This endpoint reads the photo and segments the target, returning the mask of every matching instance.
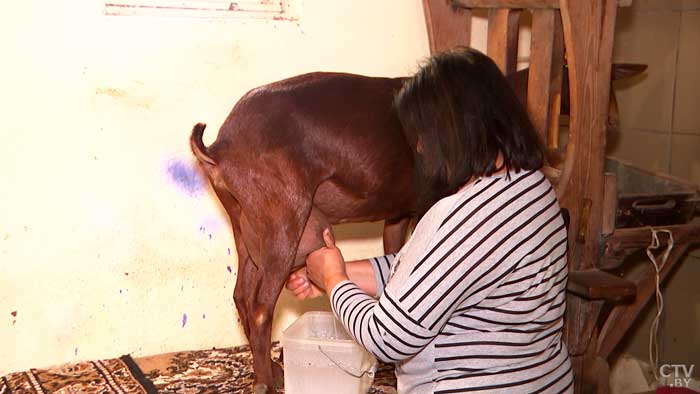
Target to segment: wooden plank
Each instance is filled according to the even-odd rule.
[[[644,249],[649,245],[651,238],[651,228],[658,230],[664,229],[672,232],[675,244],[680,245],[685,244],[700,243],[700,223],[687,224],[658,227],[625,228],[621,229],[616,229],[610,237],[605,241],[603,254],[599,264],[599,269],[610,270],[617,269],[621,267],[627,257],[640,250]],[[659,233],[659,241],[664,245],[668,236],[664,233]]]
[[[530,65],[528,80],[527,110],[534,127],[540,135],[543,141],[547,141],[548,137],[550,102],[550,95],[552,71],[552,58],[554,42],[555,11],[550,9],[532,11],[532,27]]]
[[[606,138],[605,122],[609,97],[612,49],[612,30],[607,26],[615,22],[616,0],[586,1],[562,0],[562,18],[567,52],[571,99],[571,114],[565,164],[562,169],[562,178],[557,188],[563,206],[572,212],[572,228],[580,231],[570,235],[570,258],[574,269],[585,269],[595,267],[599,259],[602,215],[604,158]],[[579,222],[584,200],[591,201],[590,217],[581,226]],[[576,237],[584,232],[583,242],[576,242]]]
[[[636,286],[630,281],[615,275],[595,269],[580,271],[573,271],[568,274],[567,290],[572,293],[586,299],[593,300],[603,299],[609,301],[617,301],[625,298],[632,297],[636,294]]]
[[[654,293],[656,288],[655,271],[649,261],[649,267],[636,277],[629,279],[637,284],[637,298],[633,304],[617,306],[611,311],[601,329],[597,345],[597,354],[603,358],[607,358],[619,343],[635,321]],[[688,248],[688,244],[683,245],[676,245],[669,255],[667,262],[660,272],[660,282],[663,282],[684,255]]]
[[[604,184],[603,218],[602,233],[603,237],[611,234],[614,232],[615,228],[616,213],[618,200],[617,187],[617,176],[612,173],[605,173]]]
[[[560,8],[560,0],[453,0],[452,2],[457,6],[465,8],[516,8],[539,9],[556,9]],[[618,7],[629,7],[633,0],[618,0]]]
[[[508,75],[516,72],[520,10],[502,9],[493,9],[489,11],[487,53],[494,61],[505,75]]]
[[[582,355],[586,353],[588,349],[592,334],[597,328],[598,315],[606,301],[600,300],[587,300],[577,296],[575,294],[567,292],[567,304],[565,315],[565,328],[564,336],[570,355],[575,356]],[[577,378],[575,372],[575,379]]]
[[[470,47],[471,39],[471,11],[461,8],[455,7],[447,0],[423,0],[423,5],[428,34],[430,49],[433,54],[449,50],[461,46]]]
[[[600,394],[609,394],[610,376],[610,370],[608,362],[604,359],[593,354],[589,354],[584,357],[583,393]]]
[[[452,3],[459,7],[468,8],[516,8],[521,9],[525,8],[530,9],[554,9],[560,7],[560,0],[453,0]]]
[[[564,67],[565,63],[564,54],[564,41],[561,15],[560,11],[556,10],[554,20],[554,32],[552,54],[550,92],[550,96],[549,100],[550,104],[548,129],[546,133],[547,137],[546,144],[548,148],[559,148],[559,139],[560,123],[561,105],[564,77]]]
[[[569,260],[570,272],[594,268],[598,262],[602,221],[603,179],[606,108],[601,108],[601,95],[608,95],[611,58],[605,51],[601,52],[602,41],[613,39],[603,35],[603,11],[612,0],[585,1],[577,0],[561,0],[561,13],[568,64],[571,99],[569,133],[564,164],[557,192],[562,206],[569,210],[571,222],[569,236]],[[567,305],[567,345],[572,356],[580,356],[588,352],[595,343],[592,338],[604,301],[588,301],[572,295],[569,299],[571,303]],[[583,388],[583,369],[576,369],[574,373],[574,392],[581,393]],[[602,79],[606,79],[607,87],[601,85]],[[614,23],[614,18],[609,18],[607,23]]]
[[[600,41],[597,54],[590,62],[595,65],[595,95],[591,103],[593,116],[591,134],[592,139],[591,144],[590,167],[591,178],[585,192],[594,202],[593,208],[595,213],[591,218],[588,230],[587,239],[591,241],[585,244],[582,256],[584,260],[583,267],[589,267],[596,266],[600,260],[600,251],[603,216],[605,157],[607,141],[607,123],[611,86],[612,61],[615,24],[617,13],[617,0],[603,0],[601,12]]]

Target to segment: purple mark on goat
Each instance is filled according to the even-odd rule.
[[[168,175],[172,183],[191,196],[195,196],[201,194],[205,185],[203,177],[197,168],[191,163],[176,159],[172,159],[168,162],[167,169]]]
[[[188,314],[184,313],[182,319],[182,328],[184,328],[187,322],[187,315]]]

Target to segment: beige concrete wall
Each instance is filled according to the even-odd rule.
[[[617,26],[614,57],[617,62],[642,63],[650,65],[647,73],[630,81],[618,83],[615,90],[620,103],[621,131],[609,136],[609,152],[647,169],[668,173],[700,184],[700,73],[700,0],[634,0],[631,8],[620,9]],[[661,363],[696,364],[696,375],[700,361],[700,292],[696,281],[700,278],[700,252],[696,249],[684,260],[665,285],[665,312],[661,325]],[[649,329],[656,307],[649,307],[620,350],[643,360],[648,359]]]
[[[106,17],[100,0],[32,0],[7,3],[0,14],[0,97],[2,118],[0,156],[0,373],[83,359],[114,357],[128,352],[138,356],[181,350],[228,346],[245,342],[231,297],[235,281],[236,259],[228,221],[207,184],[197,178],[187,140],[193,124],[202,121],[209,123],[204,142],[210,143],[235,101],[246,91],[261,84],[309,71],[334,70],[385,76],[407,75],[429,51],[420,0],[348,1],[302,0],[299,22],[244,20],[221,21],[143,17]],[[368,230],[344,230],[345,234],[357,236],[342,243],[349,258],[378,254],[382,250],[377,225]],[[275,337],[304,309],[323,307],[323,302],[301,305],[284,296],[276,316]]]

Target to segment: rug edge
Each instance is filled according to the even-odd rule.
[[[148,394],[159,394],[153,382],[148,379],[138,366],[131,356],[127,354],[120,357],[119,358],[127,367],[132,375],[144,388]]]

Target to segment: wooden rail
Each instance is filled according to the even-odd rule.
[[[509,8],[532,9],[560,9],[560,0],[452,0],[452,5],[456,7],[465,8]],[[632,0],[618,0],[618,7],[630,7]]]
[[[671,231],[673,235],[675,245],[679,245],[700,242],[700,223],[689,224],[665,226],[628,228],[616,229],[610,237],[604,243],[603,255],[599,263],[598,268],[605,270],[611,270],[616,269],[622,266],[626,258],[637,251],[645,249],[651,241],[651,228],[658,230],[665,229]],[[668,240],[668,235],[664,233],[659,233],[659,240],[663,246]]]
[[[452,0],[452,4],[457,7],[466,8],[514,8],[521,9],[525,8],[532,9],[556,9],[560,8],[560,0]]]

